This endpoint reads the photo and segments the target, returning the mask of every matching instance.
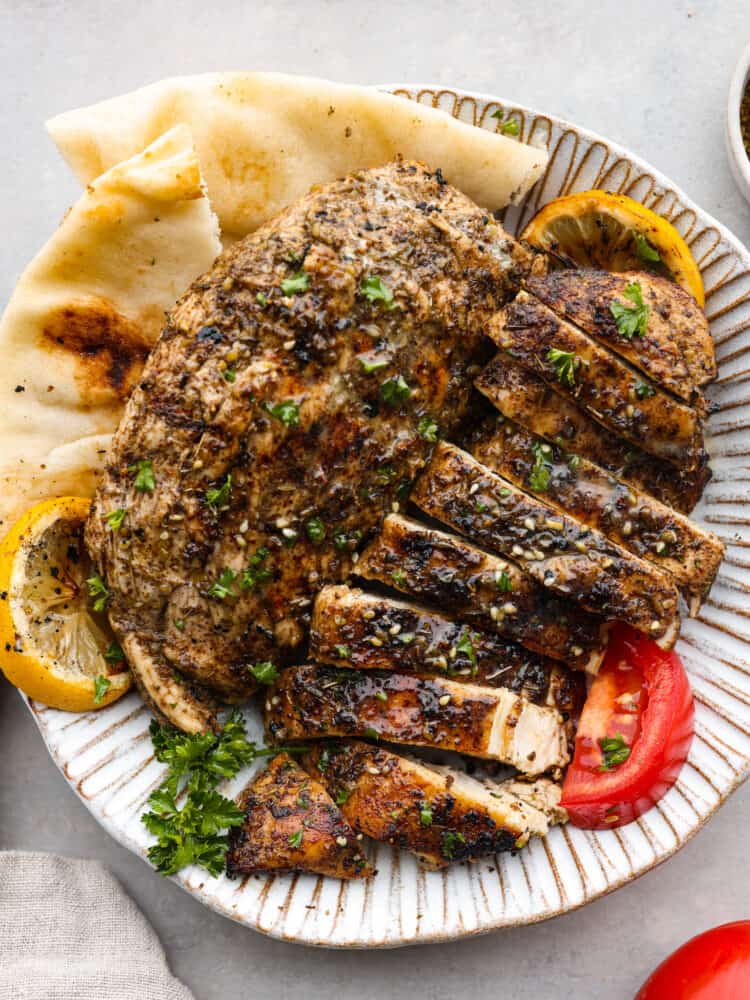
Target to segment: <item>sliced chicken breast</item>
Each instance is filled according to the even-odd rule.
[[[530,371],[538,374],[558,391],[573,400],[597,421],[636,446],[677,467],[692,470],[705,463],[701,418],[695,410],[642,377],[609,349],[557,315],[523,290],[513,302],[494,316],[487,330],[494,341]]]
[[[717,376],[714,347],[705,315],[691,295],[675,283],[664,278],[644,272],[612,273],[590,269],[572,270],[565,269],[529,278],[525,283],[526,289],[552,310],[609,347],[657,383],[699,409],[703,406],[701,388]],[[620,332],[611,306],[618,302],[628,307],[633,303],[625,294],[627,285],[637,284],[648,313],[645,333],[628,338]]]
[[[267,735],[276,742],[333,737],[361,737],[408,745],[438,748],[505,763],[526,774],[537,775],[565,765],[569,759],[566,733],[561,715],[553,708],[537,705],[507,689],[391,671],[360,671],[313,664],[288,668],[268,692],[264,710]]]
[[[581,673],[574,673],[558,662],[531,651],[511,640],[450,619],[441,613],[418,605],[344,586],[328,586],[319,593],[313,611],[310,650],[311,657],[318,662],[358,669],[404,671],[444,677],[481,686],[502,687],[522,696],[531,703],[555,707],[566,722],[578,718],[586,692],[584,677]]]
[[[448,609],[459,620],[493,634],[511,637],[529,648],[567,663],[575,668],[596,672],[602,659],[607,639],[601,621],[536,582],[513,561],[491,555],[451,534],[430,528],[419,522],[397,515],[387,515],[380,531],[363,553],[356,567],[358,576],[391,586],[424,603]]]
[[[495,552],[515,556],[538,583],[579,603],[588,610],[628,624],[645,633],[665,648],[673,647],[680,628],[678,591],[665,573],[623,549],[597,531],[531,497],[457,447],[441,441],[436,448],[431,463],[415,485],[411,500],[425,512]]]
[[[574,457],[555,445],[548,443],[511,421],[500,417],[487,420],[473,436],[468,448],[475,458],[520,488],[537,495],[547,503],[581,523],[598,530],[630,552],[650,562],[669,574],[687,601],[692,615],[696,615],[716,576],[725,548],[717,537],[668,507],[584,458]]]
[[[245,814],[243,825],[230,831],[227,858],[227,874],[233,876],[261,871],[293,871],[310,872],[344,879],[363,878],[373,874],[373,870],[362,850],[361,837],[354,832],[319,780],[307,773],[287,754],[280,752],[240,795],[239,803]]]
[[[473,859],[523,847],[531,836],[544,836],[552,825],[564,820],[566,814],[559,807],[560,788],[548,779],[538,779],[519,794],[517,780],[510,783],[483,783],[460,772],[400,756],[388,750],[357,741],[348,740],[340,743],[316,746],[302,761],[308,772],[323,782],[353,828],[377,840],[389,842],[415,854],[424,866],[444,869],[450,862]]]

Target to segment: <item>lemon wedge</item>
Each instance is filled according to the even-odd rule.
[[[106,617],[106,586],[100,581],[85,549],[82,534],[91,501],[76,497],[62,497],[36,504],[17,521],[0,544],[0,667],[8,680],[32,698],[50,706],[69,711],[86,711],[106,706],[122,696],[131,687],[132,677]]]
[[[674,226],[665,219],[628,196],[599,190],[591,190],[561,197],[549,203],[528,223],[520,238],[546,251],[566,266],[591,267],[612,272],[639,270],[646,271],[671,279],[692,295],[702,308],[705,302],[705,294],[700,272],[687,245]]]

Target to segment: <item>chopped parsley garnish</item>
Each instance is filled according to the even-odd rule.
[[[207,491],[205,498],[207,505],[215,511],[219,508],[225,506],[228,502],[231,490],[232,478],[231,474],[227,474],[225,480],[221,486]]]
[[[610,306],[611,313],[615,320],[619,334],[629,340],[634,336],[644,336],[647,329],[650,307],[643,301],[641,285],[638,281],[627,283],[623,293],[624,297],[630,301],[630,305],[622,303],[618,300],[613,301]]]
[[[360,292],[371,303],[381,303],[386,310],[393,310],[396,306],[392,290],[384,283],[380,277],[371,275],[364,278],[360,286]]]
[[[472,664],[476,664],[476,655],[475,648],[473,644],[472,637],[468,631],[465,631],[461,636],[455,647],[457,651],[466,655]]]
[[[655,395],[655,389],[648,383],[639,379],[636,382],[634,387],[636,395],[641,400]]]
[[[489,510],[489,506],[486,502],[478,499],[475,503],[475,510],[479,513],[485,513]]]
[[[268,661],[255,664],[249,664],[248,669],[256,681],[265,685],[269,685],[273,683],[278,679],[279,673],[275,665]]]
[[[410,645],[414,640],[416,636],[412,633],[407,633],[401,632],[396,638],[405,645]]]
[[[100,704],[110,687],[112,682],[104,675],[98,675],[94,680],[94,704]]]
[[[575,356],[574,352],[568,352],[560,350],[556,348],[550,348],[547,353],[546,360],[552,364],[555,370],[558,381],[562,384],[572,388],[575,384],[575,367],[574,362]]]
[[[336,549],[341,550],[345,549],[348,545],[348,541],[346,533],[342,532],[336,532],[333,537],[334,545]]]
[[[291,400],[287,400],[277,404],[266,403],[265,407],[268,413],[288,427],[294,427],[299,426],[299,405],[295,402]]]
[[[580,457],[576,454],[571,454],[568,459],[568,464],[571,470],[575,471],[579,468],[581,461]]]
[[[456,850],[459,845],[465,845],[466,841],[464,835],[459,832],[451,831],[445,831],[442,837],[441,850],[444,857],[449,860],[453,860],[455,856]]]
[[[236,804],[216,791],[219,782],[233,777],[258,757],[276,755],[282,748],[259,748],[247,741],[241,713],[234,712],[219,733],[183,733],[171,726],[151,722],[150,731],[156,759],[169,767],[166,778],[149,798],[149,811],[142,816],[142,822],[158,841],[148,851],[150,861],[163,875],[171,875],[190,864],[200,865],[215,876],[224,871],[227,846],[226,829],[242,825],[244,815]],[[284,748],[289,752],[296,752],[300,747]],[[177,803],[185,793],[181,808]]]
[[[431,807],[428,803],[423,803],[420,809],[420,822],[422,826],[428,826],[432,825],[433,819],[433,813]]]
[[[305,529],[309,539],[314,544],[320,544],[326,539],[326,530],[321,518],[315,517],[310,519],[306,522]]]
[[[388,701],[388,696],[386,692],[382,690],[378,690],[375,695],[378,700],[384,703]]]
[[[350,656],[350,647],[345,644],[338,644],[334,646],[334,651],[337,657],[343,659],[348,659]]]
[[[268,297],[262,292],[258,292],[256,295],[256,301],[263,309],[267,306],[269,301]],[[283,282],[282,287],[283,289]]]
[[[499,130],[502,134],[509,135],[518,136],[520,132],[520,124],[517,119],[508,117],[500,121],[498,126]],[[491,117],[500,120],[504,114],[500,109],[496,109],[491,115]]]
[[[310,276],[303,270],[299,270],[293,277],[285,279],[281,282],[281,289],[284,296],[290,296],[303,293],[309,289],[310,281]]]
[[[232,586],[237,574],[229,568],[225,568],[220,575],[217,581],[212,584],[208,591],[209,596],[222,600],[226,598],[234,595]]]
[[[236,380],[236,370],[234,367],[230,367],[224,370],[223,375],[224,380],[229,383],[234,383]]]
[[[264,582],[272,576],[272,569],[262,566],[269,554],[269,550],[265,547],[260,547],[250,558],[249,565],[243,572],[240,584],[241,589],[246,590],[251,590],[256,584]]]
[[[113,531],[117,530],[121,527],[126,516],[126,510],[123,508],[118,508],[107,513],[105,517],[108,525]]]
[[[366,727],[363,731],[363,736],[368,739],[377,740],[380,738],[378,732],[374,728],[370,727]]]
[[[403,586],[406,582],[406,575],[404,571],[400,570],[395,570],[391,572],[391,578],[396,586]]]
[[[317,764],[317,767],[320,772],[323,773],[327,770],[330,762],[330,757],[328,749],[324,748],[320,754]]]
[[[366,374],[371,374],[387,366],[390,362],[388,358],[371,358],[360,356],[359,361],[363,369]]]
[[[621,734],[617,733],[614,737],[605,737],[599,740],[598,743],[603,755],[603,764],[597,769],[601,772],[609,771],[625,762],[630,755],[631,750]]]
[[[151,460],[139,460],[135,464],[128,467],[128,471],[136,473],[134,484],[135,489],[140,492],[153,492],[155,488],[156,484]]]
[[[175,628],[180,632],[184,631],[185,623],[183,619],[175,619],[173,623]]]
[[[95,598],[92,609],[96,612],[103,612],[110,595],[108,588],[100,575],[97,574],[86,580],[89,590],[89,597]]]
[[[535,461],[529,476],[529,484],[532,490],[536,492],[543,492],[547,490],[549,486],[550,476],[549,453],[551,449],[549,445],[545,445],[539,442],[536,442],[531,445]]]
[[[502,593],[511,593],[513,589],[512,582],[506,571],[503,571],[495,574],[495,580],[498,590]]]
[[[125,658],[124,652],[120,644],[115,641],[113,641],[108,647],[106,651],[103,655],[105,660],[112,663],[117,663],[122,662]]]
[[[420,419],[418,426],[418,432],[427,442],[432,443],[438,442],[439,430],[438,424],[432,418],[425,416]]]
[[[335,804],[338,806],[345,804],[348,799],[350,793],[344,789],[340,789],[336,794],[335,800]]]
[[[389,379],[380,386],[380,394],[385,403],[391,406],[395,407],[410,396],[411,390],[401,374],[396,377]]]
[[[636,253],[639,259],[647,263],[661,263],[661,257],[659,253],[643,235],[633,230],[633,237],[636,249]]]

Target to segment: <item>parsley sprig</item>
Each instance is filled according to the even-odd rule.
[[[628,283],[623,292],[623,296],[629,300],[629,304],[614,300],[610,306],[610,311],[616,322],[618,333],[629,341],[635,336],[644,336],[646,332],[650,309],[649,305],[643,301],[641,284],[637,281]]]
[[[558,381],[562,384],[572,388],[575,384],[575,356],[574,352],[568,352],[555,348],[550,348],[547,353],[546,360],[554,367]]]
[[[617,733],[614,737],[606,737],[602,738],[598,741],[603,757],[603,764],[597,769],[601,772],[606,772],[611,770],[625,762],[630,755],[631,750],[621,733]]]
[[[199,864],[213,875],[219,875],[224,868],[228,842],[227,829],[243,824],[243,813],[234,802],[216,790],[220,782],[234,777],[241,769],[260,757],[276,755],[282,748],[260,748],[247,740],[241,713],[233,712],[219,733],[186,734],[170,726],[152,721],[150,731],[156,759],[169,767],[166,778],[151,795],[148,802],[149,810],[142,817],[142,822],[158,840],[148,851],[148,857],[161,874],[172,875],[189,864]],[[183,793],[185,802],[178,803]]]
[[[538,442],[532,443],[532,450],[534,457],[534,464],[529,475],[529,486],[536,492],[543,492],[547,490],[549,486],[550,476],[550,460],[551,446]]]

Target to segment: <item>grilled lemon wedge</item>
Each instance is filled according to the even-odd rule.
[[[702,308],[705,302],[705,294],[700,272],[686,243],[672,224],[630,197],[599,190],[591,190],[558,198],[546,205],[528,224],[520,237],[529,243],[547,251],[566,266],[591,267],[612,272],[646,270],[674,281],[693,296]]]
[[[70,711],[84,711],[106,706],[122,696],[131,687],[132,677],[106,618],[106,587],[97,576],[83,545],[82,532],[91,501],[75,497],[62,497],[40,503],[26,512],[14,525],[0,545],[0,667],[9,681],[34,699],[52,707]]]

